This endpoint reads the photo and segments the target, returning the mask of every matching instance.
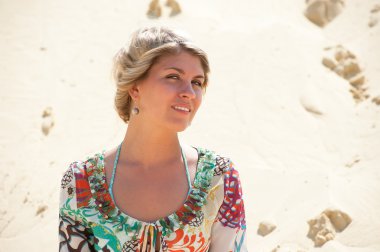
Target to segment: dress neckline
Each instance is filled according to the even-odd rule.
[[[212,178],[214,175],[216,163],[216,154],[212,151],[205,149],[191,146],[197,150],[198,156],[197,169],[190,193],[185,200],[182,206],[174,212],[155,221],[148,222],[137,219],[121,211],[112,199],[108,189],[109,189],[106,178],[104,163],[105,150],[88,159],[84,163],[85,172],[93,198],[94,210],[96,210],[103,222],[111,223],[120,231],[125,231],[131,234],[137,235],[144,226],[153,226],[160,231],[165,236],[180,228],[183,229],[185,225],[189,224],[195,219],[203,219],[203,213],[202,208],[206,203],[209,190],[210,190]]]
[[[191,186],[189,192],[186,197],[180,208],[169,214],[154,221],[149,222],[147,221],[140,220],[124,212],[120,209],[119,208],[114,200],[112,195],[110,192],[110,187],[107,182],[106,177],[105,168],[104,163],[105,151],[104,149],[100,155],[100,159],[101,163],[99,164],[98,164],[101,169],[102,176],[102,180],[104,181],[100,182],[106,187],[106,194],[110,195],[110,200],[113,206],[118,213],[122,216],[127,218],[131,221],[138,224],[146,226],[158,226],[167,220],[174,220],[178,217],[177,213],[182,211],[184,209],[182,208],[187,208],[186,203],[190,200],[191,196],[191,191],[193,190],[193,186]],[[197,179],[200,163],[200,159],[201,151],[196,147],[190,146],[197,150],[198,158],[196,167],[196,171],[194,180],[194,184]]]

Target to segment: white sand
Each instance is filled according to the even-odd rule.
[[[373,21],[380,19],[380,12],[371,11],[379,0],[347,0],[340,14],[322,28],[310,22],[304,15],[306,5],[305,1],[257,0],[228,1],[224,0],[179,0],[182,12],[174,17],[169,17],[170,11],[161,0],[162,14],[159,19],[147,19],[148,1],[94,1],[2,0],[0,4],[0,78],[1,83],[0,106],[0,251],[57,251],[58,197],[61,176],[69,163],[103,149],[113,147],[121,141],[126,128],[113,110],[114,86],[110,77],[111,61],[113,55],[127,40],[131,32],[142,25],[161,24],[184,29],[208,52],[212,68],[211,83],[202,107],[192,125],[180,138],[191,145],[207,147],[232,158],[240,171],[247,211],[249,252],[283,251],[364,252],[380,251],[380,107],[370,100],[380,94],[380,25]],[[325,49],[339,44],[354,54],[366,80],[368,99],[358,103],[352,97],[348,81],[324,66],[321,59],[330,55]],[[348,214],[353,220],[345,229],[321,247],[314,247],[314,242],[307,237],[309,229],[308,222],[330,207],[338,209]],[[264,237],[257,233],[260,222],[268,220],[276,225],[275,229]],[[49,105],[52,109],[52,117],[42,118],[43,112]],[[54,123],[47,136],[41,131],[42,124],[49,128],[53,119]]]

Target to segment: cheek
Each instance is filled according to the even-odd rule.
[[[198,92],[197,90],[197,100],[199,104],[201,104],[203,99],[203,94],[204,96],[203,90],[199,90]]]
[[[169,90],[165,89],[156,89],[154,93],[152,92],[149,97],[144,98],[146,99],[145,103],[146,107],[150,112],[151,113],[156,115],[168,113],[166,112],[171,109],[170,105],[176,100],[175,97],[175,92],[170,92]]]
[[[191,115],[191,119],[190,119],[191,121],[195,118],[202,103],[202,95],[195,100],[194,101],[193,103],[194,107],[193,113]]]

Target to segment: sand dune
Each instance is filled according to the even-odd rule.
[[[380,252],[379,196],[380,192],[380,49],[380,3],[376,0],[312,0],[304,1],[256,0],[233,2],[225,0],[159,1],[116,0],[111,2],[75,1],[20,0],[4,3],[0,9],[0,46],[2,57],[0,72],[1,79],[0,110],[1,125],[0,140],[0,251],[56,251],[58,247],[58,194],[63,173],[71,162],[116,146],[124,135],[126,128],[113,109],[114,85],[110,77],[113,55],[127,40],[131,32],[144,25],[166,25],[185,30],[209,55],[211,66],[211,80],[203,104],[190,128],[180,135],[183,142],[212,149],[232,159],[241,175],[246,209],[249,252]]]

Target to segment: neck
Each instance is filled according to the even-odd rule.
[[[138,164],[143,167],[147,168],[151,167],[155,167],[159,164],[163,164],[172,162],[178,160],[181,154],[179,141],[177,133],[166,129],[145,124],[129,123],[122,145],[119,159],[122,163],[123,161]]]

